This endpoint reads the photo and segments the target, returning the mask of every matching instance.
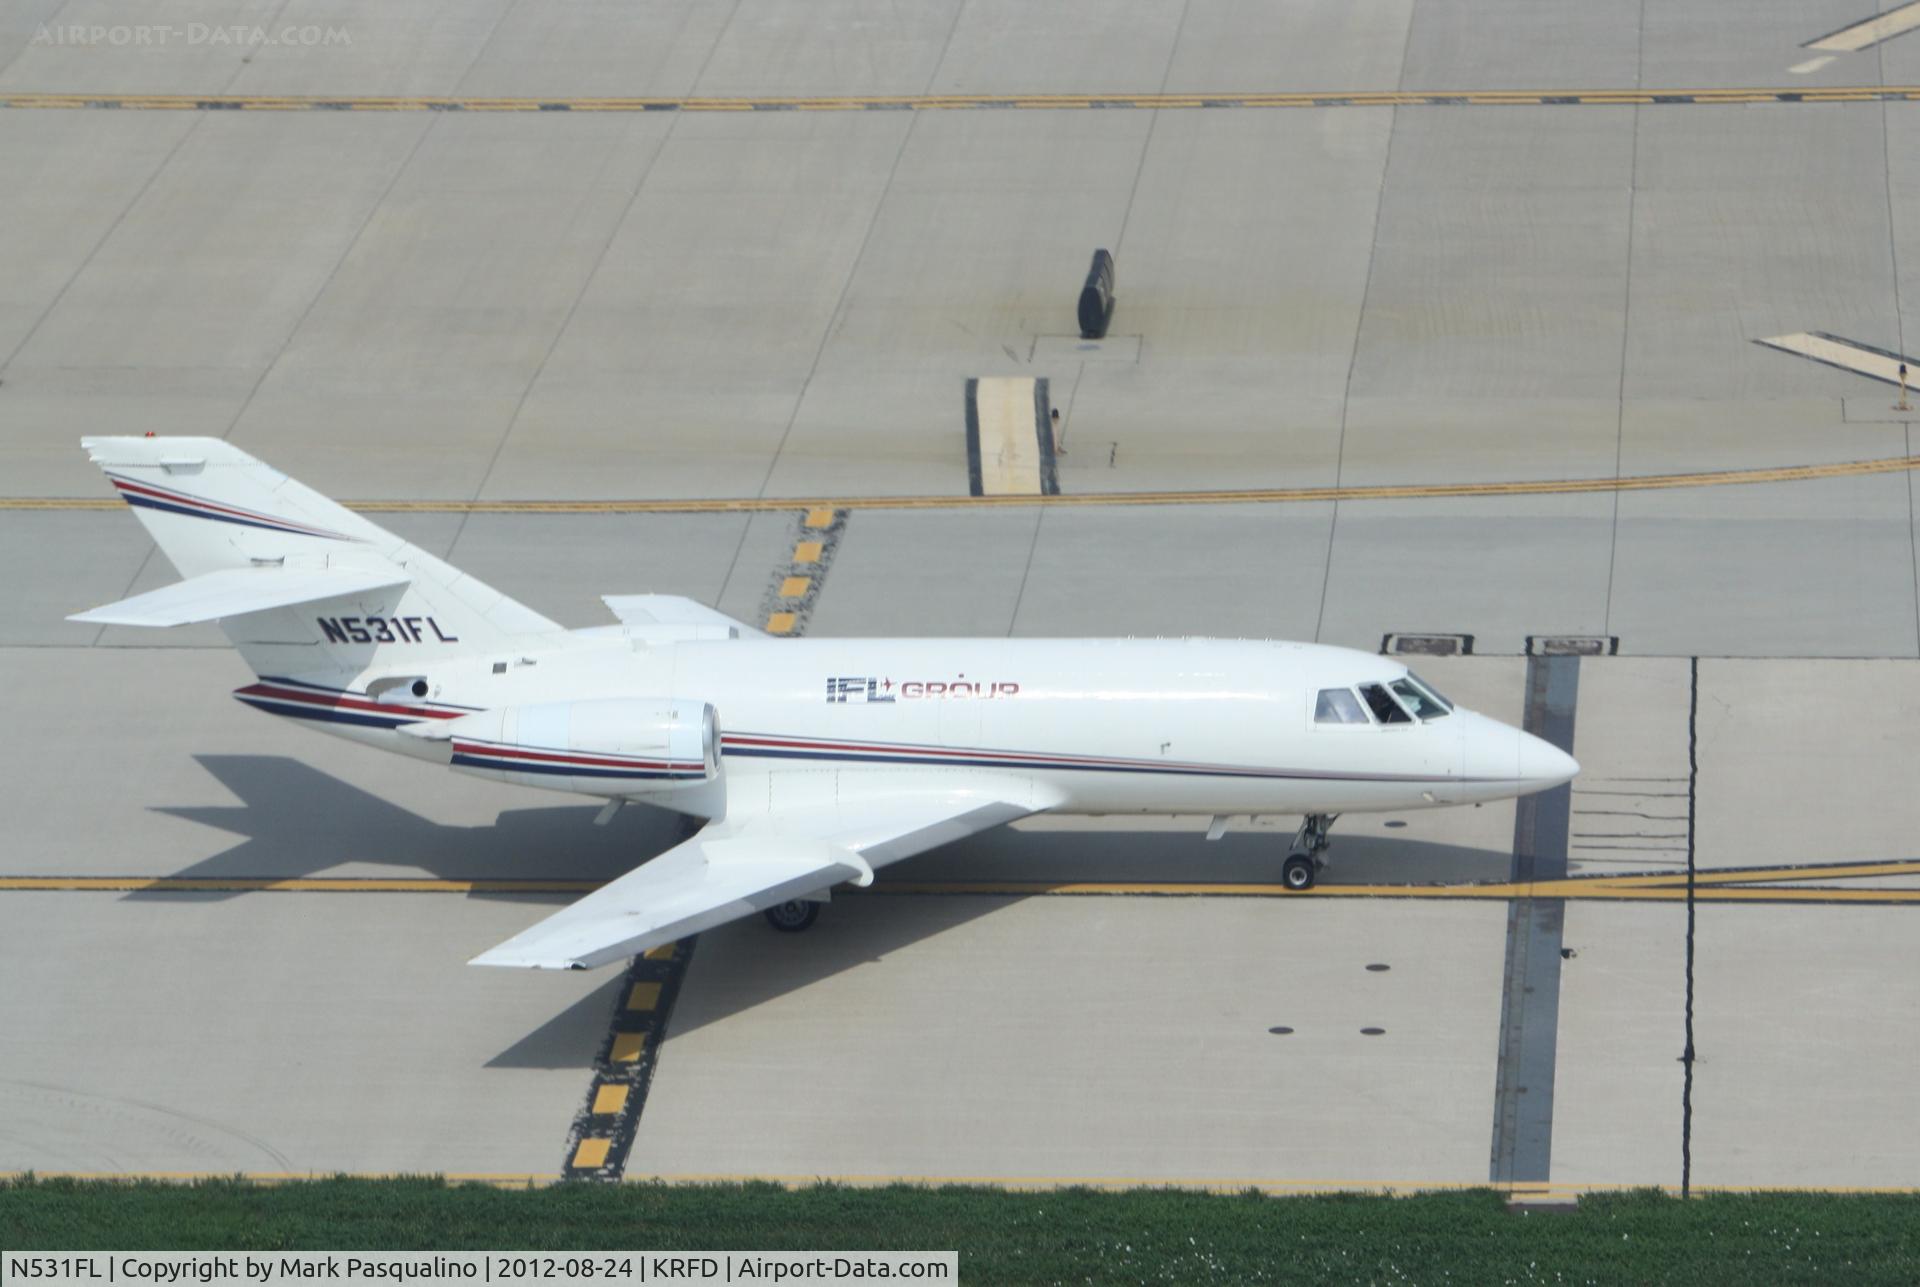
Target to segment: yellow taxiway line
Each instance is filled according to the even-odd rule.
[[[1033,506],[1097,507],[1314,503],[1486,497],[1599,494],[1825,480],[1920,470],[1920,455],[1806,465],[1576,479],[1401,484],[1226,490],[1111,492],[1051,495],[946,495],[841,497],[557,500],[362,500],[341,502],[362,513],[516,514],[613,514],[770,512],[846,510],[922,510]],[[75,511],[120,509],[124,503],[117,498],[0,497],[0,511]]]
[[[1686,873],[1666,872],[1592,875],[1533,882],[1471,882],[1451,884],[1322,884],[1302,894],[1277,882],[925,881],[882,880],[865,893],[880,895],[959,895],[1025,897],[1224,897],[1508,900],[1527,897],[1627,901],[1675,901],[1687,897]],[[600,881],[545,879],[450,879],[395,877],[183,877],[22,875],[0,877],[0,892],[121,892],[176,893],[237,892],[580,895],[602,887]],[[1694,899],[1708,902],[1857,903],[1891,905],[1920,903],[1920,888],[1864,888],[1824,883],[1867,878],[1920,877],[1920,859],[1877,862],[1738,868],[1696,872]]]
[[[1709,105],[1920,100],[1920,86],[1871,86],[1843,87],[1748,87],[1709,89],[1644,89],[1416,91],[881,95],[706,97],[539,97],[53,93],[33,92],[0,93],[0,107],[17,109],[167,111],[535,112],[643,112],[922,111],[1007,110],[1025,111],[1282,109],[1363,107]]]
[[[1658,883],[1603,877],[1580,877],[1529,883],[1497,882],[1456,884],[1319,884],[1307,891],[1292,891],[1279,883],[1129,882],[878,882],[869,889],[846,891],[851,894],[989,895],[1025,897],[1119,896],[1297,898],[1301,897],[1476,901],[1499,901],[1530,897],[1608,901],[1684,901],[1688,894],[1683,874]],[[1731,884],[1696,879],[1695,902],[1920,904],[1920,889],[1849,888],[1844,886]],[[1744,879],[1753,882],[1795,879],[1765,872],[1745,874]],[[1909,874],[1888,870],[1873,875]]]

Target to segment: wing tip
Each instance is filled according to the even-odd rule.
[[[107,605],[103,607],[67,615],[65,620],[76,623],[95,625],[155,626],[165,626],[177,623],[156,621],[114,611],[117,605]]]
[[[468,964],[474,966],[539,970],[585,970],[590,967],[576,959],[539,957],[509,951],[502,948],[493,948],[469,960]]]

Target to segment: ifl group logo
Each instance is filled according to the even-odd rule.
[[[845,704],[893,703],[898,699],[998,699],[1016,697],[1021,689],[1020,683],[1012,681],[974,681],[962,675],[952,680],[910,680],[897,683],[888,677],[827,677],[826,682],[826,699],[828,703]]]

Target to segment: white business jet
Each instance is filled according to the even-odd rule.
[[[1038,812],[1213,814],[1213,838],[1232,815],[1297,814],[1305,818],[1280,872],[1287,889],[1311,888],[1337,814],[1474,803],[1518,796],[1570,781],[1579,765],[1546,741],[1460,708],[1392,659],[1334,647],[1268,641],[1067,639],[777,639],[690,600],[666,595],[606,596],[617,624],[569,631],[218,439],[98,436],[82,442],[184,579],[71,620],[160,627],[216,620],[259,679],[234,694],[249,705],[367,744],[486,778],[603,799],[602,821],[629,800],[658,805],[706,822],[695,836],[476,958],[474,964],[584,970],[759,911],[778,929],[806,929],[836,884],[869,885],[877,867]]]

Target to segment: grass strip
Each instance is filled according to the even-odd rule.
[[[1130,1282],[1460,1282],[1913,1283],[1920,1280],[1920,1196],[1801,1193],[1719,1194],[1683,1201],[1652,1190],[1587,1196],[1573,1213],[1513,1213],[1493,1190],[1442,1191],[1414,1196],[1212,1194],[1173,1190],[1013,1192],[985,1187],[568,1184],[519,1191],[432,1179],[324,1179],[277,1185],[215,1180],[184,1184],[26,1179],[0,1183],[0,1250],[960,1250],[962,1280],[977,1283]]]

